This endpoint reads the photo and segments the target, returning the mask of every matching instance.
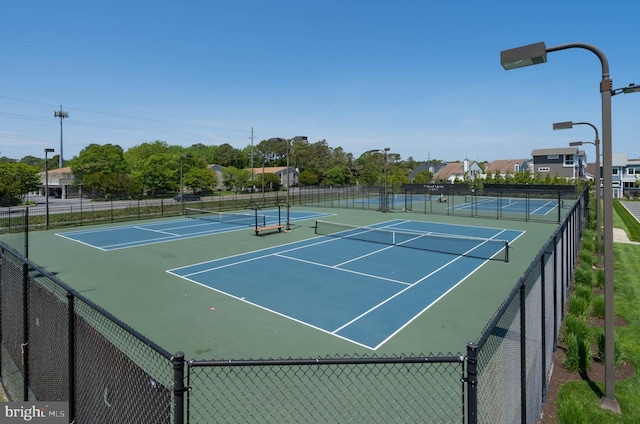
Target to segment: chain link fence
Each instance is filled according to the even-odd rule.
[[[580,195],[575,186],[532,186],[486,185],[480,189],[471,188],[466,184],[406,184],[401,187],[393,186],[349,186],[339,187],[325,186],[303,187],[295,192],[294,201],[299,205],[320,207],[371,210],[386,212],[410,212],[415,213],[523,221],[546,222],[557,224],[567,215]]]
[[[96,423],[126,422],[131,423],[299,423],[388,422],[489,423],[537,422],[544,403],[560,326],[588,207],[588,193],[582,194],[475,342],[467,344],[466,355],[417,355],[392,357],[355,356],[297,359],[186,361],[182,353],[170,354],[28,259],[29,214],[0,213],[0,379],[10,401],[69,401],[71,413],[69,422]],[[345,203],[356,197],[343,193]],[[369,192],[375,199],[375,190]]]
[[[189,391],[187,412],[192,422],[205,423],[342,423],[349,422],[372,423],[459,423],[464,414],[463,378],[464,374],[464,357],[432,357],[418,356],[397,358],[391,357],[353,357],[286,360],[208,361],[189,361],[188,366]]]

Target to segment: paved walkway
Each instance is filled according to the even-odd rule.
[[[618,228],[614,228],[614,242],[640,245],[640,242],[630,241],[626,233],[623,229]],[[630,213],[633,216],[640,222],[640,202],[624,202],[620,202]]]

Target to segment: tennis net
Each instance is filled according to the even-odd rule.
[[[237,225],[257,226],[255,227],[265,226],[266,222],[266,216],[257,214],[229,212],[219,212],[190,208],[185,208],[185,217],[190,218]]]
[[[508,254],[509,244],[507,240],[479,238],[445,234],[402,231],[369,227],[362,227],[317,220],[315,228],[315,234],[365,241],[382,244],[457,255],[508,262],[509,258]]]

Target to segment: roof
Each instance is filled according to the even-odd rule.
[[[452,163],[448,163],[437,171],[434,176],[435,179],[447,179],[454,175],[464,175],[464,162],[454,162]],[[474,166],[479,167],[475,161],[469,161],[469,169]]]
[[[532,156],[557,155],[577,154],[579,150],[575,147],[566,147],[564,148],[537,149],[532,151]]]
[[[262,174],[264,169],[264,173],[268,173],[277,174],[281,172],[286,170],[288,168],[285,166],[282,166],[278,167],[267,167],[263,168],[261,167],[257,168],[253,168],[253,174]]]
[[[485,174],[490,172],[493,174],[499,173],[500,174],[513,173],[515,170],[515,165],[517,164],[521,166],[526,162],[526,159],[506,159],[502,160],[496,160],[485,165]]]

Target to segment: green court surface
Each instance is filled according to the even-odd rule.
[[[30,233],[30,259],[56,275],[79,292],[170,352],[184,351],[187,359],[237,359],[318,357],[361,354],[394,355],[464,353],[466,343],[475,340],[544,244],[557,228],[555,224],[403,213],[381,213],[376,211],[308,208],[293,207],[292,211],[330,214],[322,220],[362,226],[374,225],[391,220],[408,220],[524,231],[523,235],[511,243],[508,262],[489,260],[374,351],[362,346],[199,284],[181,278],[167,271],[314,238],[315,219],[292,221],[291,231],[256,236],[250,227],[236,230],[110,251],[104,251],[58,235],[73,231],[117,227],[170,220],[140,221],[96,227],[92,226]],[[252,269],[253,283],[268,286],[276,280],[304,285],[308,276],[284,267]],[[395,263],[383,264],[391,268],[404,265]]]

